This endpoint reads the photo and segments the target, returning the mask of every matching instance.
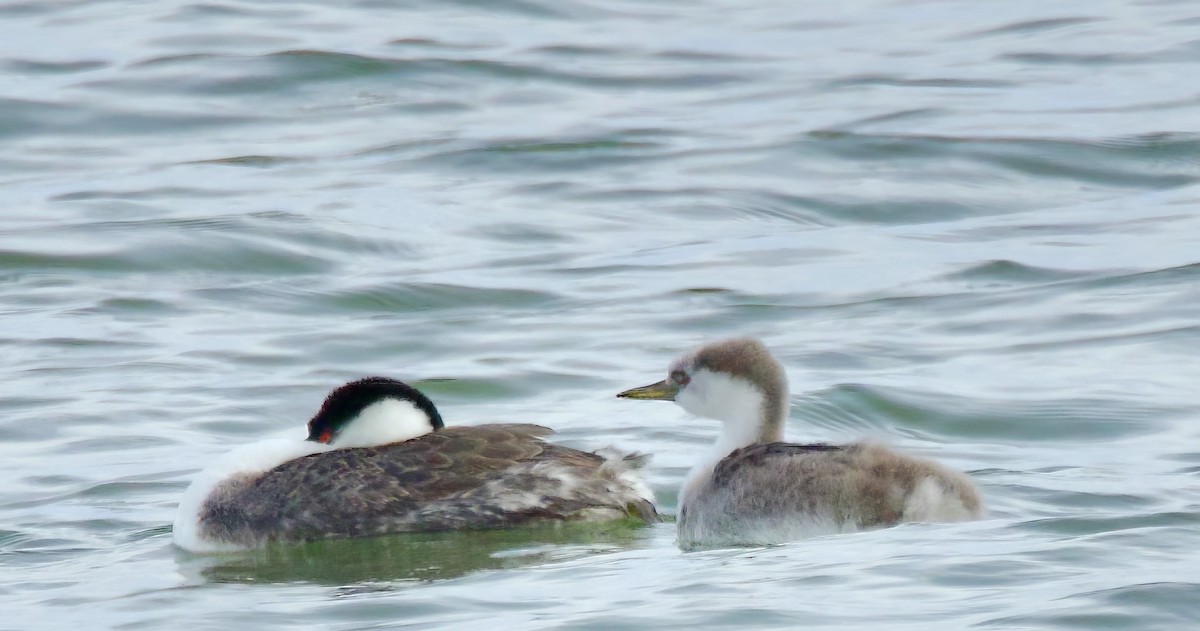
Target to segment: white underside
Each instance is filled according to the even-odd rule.
[[[206,499],[222,482],[234,476],[262,473],[291,460],[312,454],[332,450],[331,446],[309,441],[282,438],[266,440],[241,446],[219,458],[201,472],[192,482],[181,499],[173,527],[173,542],[180,547],[193,552],[215,552],[235,550],[240,547],[228,543],[203,539],[200,534],[199,515]]]
[[[679,544],[683,549],[696,548],[771,545],[828,535],[855,532],[859,530],[855,524],[842,522],[826,516],[797,514],[785,520],[772,520],[760,519],[752,522],[744,521],[714,525],[699,519],[680,527],[678,535]]]

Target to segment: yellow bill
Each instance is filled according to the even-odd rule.
[[[657,400],[674,401],[679,389],[677,385],[668,382],[665,380],[656,383],[627,390],[618,394],[617,397],[624,398],[646,400]]]

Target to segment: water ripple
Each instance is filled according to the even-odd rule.
[[[708,628],[1188,628],[1195,617],[1198,445],[1200,163],[1197,21],[1190,3],[1008,3],[992,12],[964,0],[789,5],[715,0],[702,4],[530,0],[304,3],[173,0],[139,6],[68,0],[3,4],[7,49],[0,53],[0,342],[9,370],[0,385],[0,462],[8,483],[0,492],[0,557],[20,575],[0,584],[6,616],[51,627],[371,627],[577,629],[626,625]],[[679,485],[718,429],[669,405],[631,405],[613,393],[658,378],[671,358],[708,339],[747,334],[764,337],[793,377],[789,438],[830,442],[875,439],[969,472],[985,494],[991,517],[966,524],[918,524],[760,548],[680,553],[672,523],[628,533],[500,533],[322,543],[204,560],[175,552],[169,540],[176,502],[191,476],[234,444],[298,432],[329,389],[350,378],[381,373],[413,380],[457,423],[535,420],[559,429],[553,440],[590,450],[609,444],[653,454],[646,476],[666,513],[677,508]]]

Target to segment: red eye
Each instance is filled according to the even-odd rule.
[[[681,386],[685,386],[689,383],[690,379],[689,375],[685,372],[681,370],[677,370],[670,373],[669,380],[675,384]]]
[[[318,438],[318,442],[327,444],[331,441],[332,437],[332,430],[326,429],[320,434]]]

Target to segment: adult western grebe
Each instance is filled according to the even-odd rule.
[[[435,405],[421,392],[397,380],[377,377],[351,382],[334,390],[308,425],[308,439],[251,444],[235,451],[205,471],[191,484],[180,504],[174,527],[174,541],[183,548],[203,552],[252,547],[270,541],[295,541],[404,532],[502,528],[526,523],[573,520],[609,520],[633,517],[648,522],[658,521],[651,492],[634,471],[636,456],[601,456],[542,441],[552,430],[537,425],[515,424],[445,427]]]

